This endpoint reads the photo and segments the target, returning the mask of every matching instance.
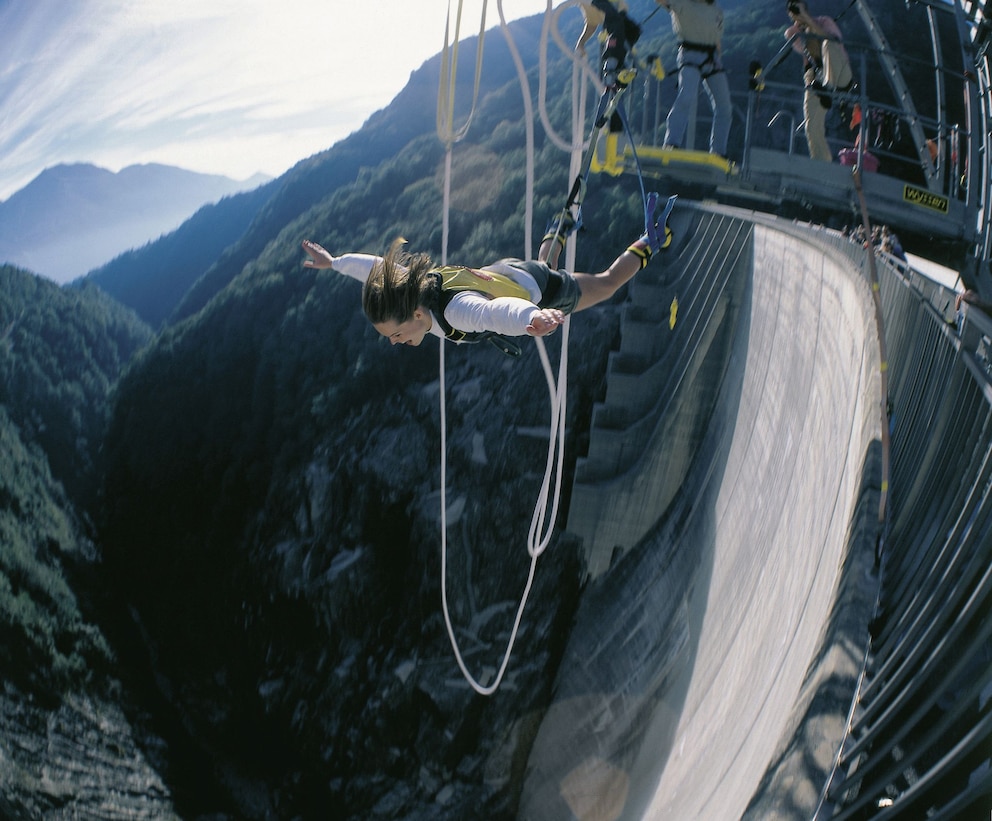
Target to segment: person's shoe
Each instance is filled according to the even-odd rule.
[[[671,245],[674,236],[672,230],[667,226],[667,221],[677,199],[677,195],[670,196],[657,219],[653,218],[660,196],[655,192],[651,192],[648,196],[646,211],[649,215],[647,231],[625,250],[639,257],[642,270],[649,263],[653,254],[665,249]]]
[[[646,212],[649,213],[647,230],[645,236],[653,252],[666,249],[672,244],[673,234],[667,223],[675,204],[678,195],[673,195],[668,198],[657,218],[653,217],[660,198],[656,192],[651,192],[648,196]]]
[[[545,234],[542,239],[542,243],[548,240],[552,239],[564,246],[566,241],[567,237],[574,233],[578,226],[574,217],[569,210],[563,210],[548,222]]]

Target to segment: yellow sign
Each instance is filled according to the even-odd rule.
[[[928,192],[910,185],[905,185],[903,196],[905,202],[935,210],[943,214],[947,214],[949,210],[949,202],[948,198]]]

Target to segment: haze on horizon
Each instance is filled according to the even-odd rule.
[[[290,0],[276,5],[259,0],[203,0],[192,5],[163,0],[83,0],[71,4],[50,0],[28,3],[0,0],[0,167],[0,202],[24,186],[45,169],[61,163],[86,162],[114,171],[133,164],[158,163],[245,180],[257,172],[276,177],[302,159],[327,148],[359,128],[372,113],[388,105],[418,67],[443,48],[449,0],[371,0],[361,3],[338,0]],[[545,11],[545,0],[502,0],[507,21]],[[464,0],[460,38],[479,32],[483,0]],[[497,4],[487,4],[486,29],[500,25]],[[451,27],[453,32],[458,1],[451,0]]]

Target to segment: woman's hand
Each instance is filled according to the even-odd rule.
[[[541,337],[554,332],[558,326],[564,322],[565,316],[560,310],[554,309],[538,309],[532,314],[530,323],[526,328],[527,334],[536,337]]]
[[[304,240],[302,243],[303,250],[308,254],[310,258],[304,261],[303,266],[308,268],[325,269],[332,268],[334,259],[333,256],[320,245],[309,240]]]

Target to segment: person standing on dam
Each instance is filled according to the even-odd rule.
[[[725,157],[733,112],[727,76],[722,63],[723,10],[714,0],[656,0],[658,4],[666,8],[671,16],[673,30],[678,40],[678,92],[668,115],[664,148],[684,148],[690,113],[701,83],[706,89],[713,115],[709,145],[709,152]]]
[[[787,0],[787,12],[793,23],[785,30],[785,37],[792,42],[794,50],[803,57],[805,133],[811,158],[832,163],[833,158],[825,136],[826,114],[832,105],[831,92],[837,90],[844,91],[852,85],[853,77],[841,30],[830,16],[812,16],[804,0]]]

